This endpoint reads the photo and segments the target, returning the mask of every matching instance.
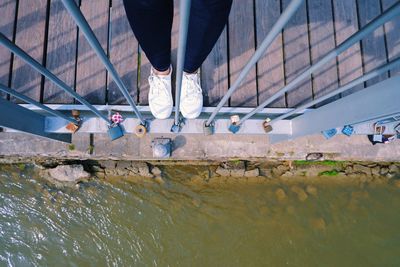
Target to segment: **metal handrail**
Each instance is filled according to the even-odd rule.
[[[54,110],[22,94],[21,94],[14,90],[2,84],[0,84],[0,91],[2,91],[15,97],[23,101],[33,105],[43,110],[44,110],[53,115],[61,118],[67,121],[72,123],[77,124],[76,120],[70,117],[68,117],[62,113],[56,110]]]
[[[296,85],[306,78],[315,71],[345,51],[350,47],[370,33],[388,21],[399,15],[400,15],[400,2],[398,2],[370,22],[364,27],[362,29],[351,36],[316,63],[304,71],[291,82],[262,103],[241,119],[234,125],[236,127],[235,131],[245,121],[257,113],[266,106],[274,101],[283,95],[287,92],[295,88]]]
[[[132,108],[134,112],[140,121],[142,125],[146,125],[146,122],[140,112],[137,108],[135,103],[133,99],[129,93],[125,85],[107,56],[87,21],[86,20],[81,11],[75,2],[70,0],[61,0],[63,4],[76,23],[90,45],[102,62],[110,74],[117,86]]]
[[[174,124],[171,129],[172,132],[179,132],[181,127],[181,122],[179,117],[180,109],[180,101],[182,81],[183,75],[183,71],[185,60],[187,40],[189,22],[190,14],[191,0],[180,0],[180,20],[179,39],[177,60],[176,81],[175,105]]]
[[[352,88],[361,83],[371,79],[380,75],[386,72],[391,69],[400,65],[400,58],[397,59],[378,68],[372,71],[371,71],[364,75],[327,94],[308,103],[302,105],[292,110],[273,119],[269,123],[271,125],[292,115],[303,111],[308,108],[320,103],[330,98],[346,91]]]
[[[78,94],[70,87],[66,83],[59,79],[56,75],[51,72],[30,56],[24,51],[19,47],[8,39],[4,34],[0,33],[0,44],[11,51],[13,53],[18,56],[25,62],[50,80],[65,92],[73,97],[81,103],[87,107],[94,113],[108,123],[110,122],[107,117],[99,111],[92,105],[86,100]]]
[[[212,113],[207,121],[206,120],[205,126],[210,126],[214,119],[217,115],[219,111],[225,104],[242,83],[245,78],[254,65],[258,62],[275,39],[280,33],[300,7],[303,4],[304,0],[292,0],[288,6],[284,11],[275,24],[271,30],[265,38],[259,47],[241,72],[238,77],[234,83],[225,95],[221,100],[217,106],[216,110]]]

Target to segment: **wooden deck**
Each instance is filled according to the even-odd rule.
[[[228,105],[238,107],[254,107],[292,80],[303,70],[315,62],[340,43],[398,0],[308,0],[300,9],[280,36],[275,40],[265,56],[249,74],[243,85],[231,98]],[[59,0],[3,0],[0,4],[0,31],[53,72],[93,104],[127,104],[100,61],[94,53]],[[212,52],[202,66],[202,82],[205,106],[216,106],[253,53],[258,44],[262,41],[290,0],[235,0],[230,17],[229,23]],[[269,107],[294,107],[304,102],[318,97],[399,56],[400,52],[400,17],[380,28],[308,79],[295,89],[273,103]],[[150,65],[146,57],[140,50],[127,21],[121,0],[76,0],[80,5],[81,9],[135,100],[141,105],[147,105],[148,86],[147,81]],[[0,82],[43,103],[62,104],[74,103],[73,99],[4,48],[0,46]],[[176,60],[178,25],[177,4],[172,35],[173,60]],[[354,89],[353,91],[400,73],[400,68],[385,74]]]

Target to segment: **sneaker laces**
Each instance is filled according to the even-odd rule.
[[[185,96],[191,100],[193,99],[197,99],[197,94],[202,94],[202,90],[198,82],[198,77],[195,73],[195,75],[191,74],[193,75],[185,75],[185,81],[187,84],[186,89]]]
[[[162,77],[160,77],[154,74],[153,74],[149,76],[149,83],[153,86],[150,86],[150,90],[151,89],[153,94],[160,95],[161,92],[165,94],[166,95],[168,95],[168,91],[167,87],[168,87],[164,78]]]

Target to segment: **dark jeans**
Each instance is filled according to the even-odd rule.
[[[135,35],[140,45],[154,68],[160,71],[164,71],[169,68],[171,60],[171,34],[173,18],[173,0],[124,0],[124,4],[128,19]],[[195,72],[201,65],[213,48],[224,28],[227,22],[233,0],[192,0],[186,54],[185,58],[184,71],[190,73]]]

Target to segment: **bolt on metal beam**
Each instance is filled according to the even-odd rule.
[[[0,84],[0,91],[2,91],[11,95],[25,102],[33,105],[43,110],[44,110],[53,115],[61,118],[67,121],[72,123],[77,124],[77,121],[74,119],[65,115],[62,113],[56,110],[51,109],[48,107],[34,100],[33,99],[21,94],[16,91],[9,88],[2,84]]]
[[[305,0],[293,0],[284,11],[273,27],[249,61],[241,72],[238,77],[234,83],[219,103],[216,109],[210,116],[205,125],[205,126],[209,126],[212,122],[220,110],[229,99],[232,95],[239,87],[251,69],[260,59],[264,54],[271,44],[280,33],[303,3]]]
[[[30,56],[24,51],[16,45],[10,41],[7,37],[0,33],[0,44],[8,49],[37,71],[43,75],[50,80],[65,92],[73,97],[88,108],[94,113],[108,123],[109,123],[108,118],[87,101],[82,97],[78,94],[70,87],[51,72]]]
[[[240,125],[259,111],[283,95],[287,92],[294,89],[296,85],[302,81],[314,72],[334,58],[342,53],[369,34],[382,25],[395,17],[400,15],[400,2],[398,2],[379,16],[370,22],[364,27],[359,31],[354,34],[347,39],[341,44],[331,51],[325,56],[315,64],[310,67],[304,71],[291,82],[287,85],[281,89],[272,96],[255,108],[249,113],[242,118],[236,125]]]
[[[110,74],[117,86],[126,99],[136,115],[143,125],[147,124],[142,115],[136,106],[132,97],[129,93],[125,85],[112,64],[104,51],[90,26],[83,15],[79,8],[74,1],[68,0],[61,0],[63,4],[76,23],[90,45],[102,62]]]

